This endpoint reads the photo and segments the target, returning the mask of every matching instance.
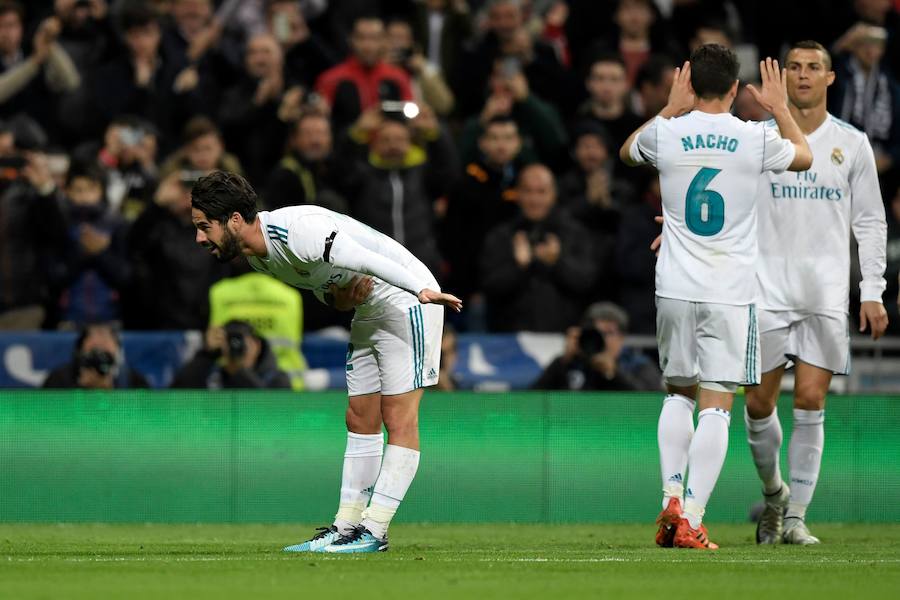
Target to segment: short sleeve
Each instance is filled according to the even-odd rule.
[[[634,164],[651,164],[656,166],[658,153],[657,132],[658,130],[657,125],[661,117],[657,117],[641,130],[635,138],[629,149],[629,155]]]
[[[773,126],[764,126],[763,159],[762,172],[771,171],[777,173],[783,172],[789,168],[795,157],[796,151],[792,142],[781,137],[778,127]]]

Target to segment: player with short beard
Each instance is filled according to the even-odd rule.
[[[833,374],[848,374],[850,362],[849,331],[850,233],[858,240],[861,277],[860,333],[869,327],[874,340],[884,334],[888,320],[882,301],[886,263],[886,223],[873,152],[866,134],[826,112],[826,94],[835,77],[827,49],[814,41],[794,43],[786,58],[789,110],[802,130],[815,157],[811,170],[801,173],[763,174],[758,188],[760,252],[757,275],[760,286],[761,386],[746,388],[746,418],[749,443],[763,487],[765,507],[757,528],[757,543],[819,544],[804,522],[819,474],[824,438],[825,399]],[[793,363],[795,376],[793,426],[789,449],[790,487],[782,481],[779,465],[782,431],[776,407],[784,370]]]
[[[257,194],[240,175],[218,171],[199,179],[192,190],[192,220],[197,230],[196,241],[222,261],[245,255],[253,268],[298,288],[311,290],[319,300],[339,310],[355,310],[347,355],[346,374],[350,399],[346,417],[348,433],[338,511],[332,524],[305,542],[284,548],[290,552],[322,552],[347,553],[387,551],[387,528],[414,477],[419,463],[418,409],[424,388],[437,384],[444,306],[460,311],[463,303],[456,297],[442,292],[427,267],[398,242],[351,218],[319,206],[307,205],[257,212]],[[384,449],[383,424],[388,432],[388,444]]]

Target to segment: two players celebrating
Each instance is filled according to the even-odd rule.
[[[770,58],[760,64],[762,89],[749,88],[755,98],[775,119],[767,123],[744,123],[728,113],[737,92],[738,61],[732,51],[717,45],[701,46],[677,72],[667,107],[628,139],[619,154],[628,165],[653,164],[660,171],[664,224],[656,273],[657,333],[661,364],[669,393],[663,404],[657,429],[664,495],[656,541],[661,546],[715,549],[701,520],[726,456],[732,400],[738,385],[748,385],[746,411],[748,437],[765,496],[765,508],[757,530],[758,543],[814,544],[820,541],[810,534],[804,520],[818,477],[824,437],[824,401],[833,374],[846,374],[849,367],[848,310],[851,230],[858,242],[861,271],[861,331],[869,326],[875,339],[884,333],[888,320],[883,305],[886,226],[873,153],[865,134],[826,113],[826,90],[834,78],[827,49],[814,42],[799,42],[788,53],[784,72]],[[792,362],[795,367],[794,428],[790,446],[790,486],[782,480],[778,464],[782,433],[775,406],[784,369]],[[692,412],[697,404],[700,410],[695,432]]]

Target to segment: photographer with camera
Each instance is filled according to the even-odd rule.
[[[661,375],[652,362],[642,355],[624,346],[624,336],[628,323],[628,317],[624,310],[612,302],[593,303],[586,311],[580,327],[572,327],[567,331],[564,354],[553,361],[532,385],[532,389],[547,390],[577,390],[582,391],[605,390],[659,390],[661,386]]]
[[[149,384],[141,374],[133,370],[125,363],[118,334],[115,328],[109,324],[98,323],[85,326],[76,340],[73,360],[51,371],[43,383],[43,388],[120,389],[133,388],[148,388]]]
[[[230,388],[291,389],[290,377],[277,367],[276,358],[267,341],[258,335],[247,321],[231,320],[222,327],[213,326],[206,330],[204,347],[176,373],[171,388],[226,389]]]

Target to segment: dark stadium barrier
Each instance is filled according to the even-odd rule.
[[[346,400],[341,393],[67,392],[4,391],[0,396],[0,522],[328,522],[336,508],[345,435],[343,421]],[[656,426],[660,394],[426,394],[421,410],[422,456],[420,471],[397,518],[407,522],[651,522],[660,508]],[[827,409],[825,450],[821,478],[809,516],[814,521],[899,522],[900,514],[900,406],[896,397],[832,397]],[[706,515],[710,521],[741,522],[760,495],[745,437],[740,399],[732,417],[729,455]],[[790,404],[783,400],[779,408],[789,438],[791,416]]]

